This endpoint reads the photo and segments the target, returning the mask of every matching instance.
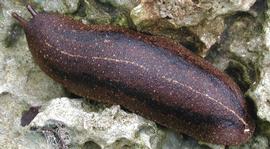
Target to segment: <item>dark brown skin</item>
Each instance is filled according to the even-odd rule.
[[[225,74],[218,70],[206,61],[190,52],[181,45],[160,37],[149,36],[136,32],[125,29],[109,26],[85,25],[68,17],[63,16],[56,14],[42,13],[38,13],[29,6],[27,8],[34,17],[28,22],[15,13],[12,14],[20,23],[25,31],[29,47],[35,61],[40,67],[45,72],[56,81],[62,84],[69,90],[77,95],[96,100],[105,103],[114,104],[118,104],[126,108],[135,113],[139,114],[160,124],[173,129],[178,132],[186,134],[200,140],[215,144],[234,145],[245,143],[253,134],[255,127],[254,123],[248,113],[245,101],[238,86]]]

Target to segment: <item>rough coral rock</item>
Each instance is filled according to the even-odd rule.
[[[161,19],[165,19],[174,25],[179,27],[184,26],[191,26],[196,25],[203,20],[207,19],[211,20],[217,16],[227,14],[238,11],[247,11],[255,2],[255,0],[233,0],[229,1],[217,0],[159,0],[155,1],[151,0],[142,0],[138,6],[134,8],[133,12],[133,19],[136,25],[144,21],[160,18]],[[142,13],[147,12],[149,13]]]
[[[260,59],[259,58],[256,62],[258,65],[260,72],[257,80],[251,87],[248,92],[248,95],[254,100],[256,107],[257,111],[257,115],[261,122],[258,123],[258,130],[259,130],[264,134],[268,136],[270,136],[270,113],[269,115],[270,109],[270,104],[269,106],[270,98],[270,89],[269,91],[270,85],[270,40],[269,42],[270,36],[270,23],[269,17],[266,17],[263,28],[264,32],[263,40],[253,42],[253,44],[251,45],[257,45],[262,44],[266,46],[264,47],[257,47],[256,52],[261,51],[260,56],[261,54]],[[270,12],[269,9],[266,13],[266,16],[269,16]],[[254,47],[255,46],[250,46],[250,47]]]
[[[224,21],[225,17],[239,11],[248,11],[255,2],[255,0],[233,0],[229,1],[217,0],[155,0],[142,0],[139,5],[132,9],[131,13],[131,17],[138,30],[148,31],[152,32],[160,29],[157,28],[179,28],[188,27],[189,30],[200,39],[204,46],[198,48],[198,52],[201,56],[205,56],[212,45],[219,41],[221,35],[224,30]],[[185,34],[182,34],[178,36],[185,36]],[[181,41],[179,42],[185,43],[185,41]]]
[[[265,37],[264,38],[265,40],[261,43],[265,43],[266,47],[263,53],[261,54],[262,56],[260,60],[260,75],[258,80],[254,86],[250,89],[249,94],[254,100],[256,104],[257,110],[257,114],[259,118],[265,121],[267,121],[269,126],[267,128],[269,132],[270,129],[270,104],[269,106],[270,100],[270,89],[269,91],[270,85],[270,37],[270,22],[269,17],[267,17],[267,19],[265,23],[264,24]],[[268,16],[269,16],[270,15],[270,11],[268,10],[266,14]],[[269,133],[267,134],[270,135]]]
[[[30,105],[25,102],[21,100],[20,100],[14,95],[7,92],[4,92],[0,93],[0,118],[1,116],[0,125],[0,148],[3,149],[20,148],[24,149],[41,148],[41,149],[52,148],[52,146],[48,144],[47,144],[46,140],[41,134],[33,132],[30,131],[29,127],[22,127],[20,124],[20,118],[23,110],[26,110],[29,106]]]
[[[79,3],[79,0],[45,0],[41,1],[36,1],[42,6],[45,11],[55,12],[66,13],[72,13],[76,11]]]
[[[87,142],[91,140],[97,144],[102,148],[120,148],[126,145],[133,145],[130,147],[137,147],[153,149],[157,148],[158,143],[162,136],[162,132],[158,130],[156,126],[153,122],[145,120],[141,117],[134,114],[127,113],[121,110],[119,106],[113,106],[109,108],[100,109],[99,108],[97,112],[96,109],[84,103],[83,104],[83,100],[75,99],[72,100],[67,98],[61,98],[57,99],[53,99],[34,119],[31,123],[31,127],[39,129],[46,127],[46,126],[55,124],[56,125],[62,124],[72,135],[72,139],[66,145],[74,144],[78,144],[82,146]],[[61,134],[58,134],[61,139]],[[126,142],[132,142],[130,144]]]
[[[140,0],[99,0],[100,2],[110,4],[115,7],[117,8],[121,8],[129,10],[133,9],[134,7],[138,5],[139,1]]]

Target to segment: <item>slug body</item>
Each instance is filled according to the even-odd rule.
[[[69,90],[78,95],[105,103],[114,104],[118,104],[128,109],[160,124],[173,129],[178,132],[184,133],[197,139],[211,143],[229,145],[235,145],[245,143],[252,135],[255,128],[254,124],[248,113],[245,102],[238,86],[226,75],[201,58],[196,56],[180,45],[163,38],[150,36],[124,29],[108,26],[91,26],[85,25],[68,17],[55,14],[43,13],[38,13],[29,6],[27,7],[34,17],[28,22],[15,13],[12,14],[20,23],[24,28],[30,50],[35,61],[40,67],[45,72],[56,81],[62,84]]]

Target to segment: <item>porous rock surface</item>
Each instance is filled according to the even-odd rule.
[[[174,25],[179,27],[182,26],[191,26],[196,25],[200,22],[205,19],[211,20],[217,16],[227,14],[238,11],[247,11],[255,2],[255,0],[232,0],[228,1],[220,0],[141,0],[141,3],[133,9],[132,13],[135,24],[138,24],[144,21],[150,20],[165,19]]]
[[[59,142],[62,140],[64,142],[64,146],[68,147],[69,145],[76,144],[80,146],[88,146],[87,142],[91,140],[94,143],[101,148],[122,148],[127,145],[131,148],[157,148],[160,140],[164,135],[162,131],[159,131],[154,123],[134,114],[125,112],[119,108],[121,106],[112,106],[108,108],[95,107],[82,102],[86,100],[62,98],[57,99],[54,99],[47,104],[43,109],[33,120],[30,125],[31,127],[36,129],[39,131],[47,127],[48,128],[48,132],[44,131],[43,134],[50,138],[51,144],[55,144],[59,146]],[[57,134],[49,134],[49,128],[52,129],[52,125],[55,125]],[[61,132],[67,132],[63,135]],[[58,139],[58,141],[52,142]]]

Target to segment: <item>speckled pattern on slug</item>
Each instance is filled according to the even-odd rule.
[[[244,101],[241,92],[236,84],[226,75],[219,71],[207,62],[196,56],[180,45],[172,42],[167,39],[145,35],[128,30],[109,26],[88,26],[64,16],[54,14],[40,13],[35,15],[24,27],[28,43],[33,57],[42,70],[58,82],[63,84],[66,88],[78,95],[104,102],[112,104],[118,104],[132,111],[179,132],[184,133],[198,139],[212,143],[229,145],[245,143],[253,133],[255,126],[249,115]]]

